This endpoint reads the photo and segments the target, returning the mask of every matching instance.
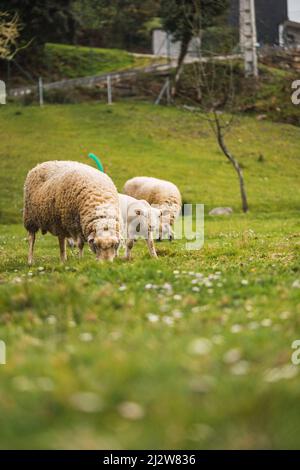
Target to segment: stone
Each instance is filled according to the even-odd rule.
[[[209,213],[209,215],[214,216],[216,216],[229,215],[233,213],[233,209],[230,207],[219,207],[212,209]]]

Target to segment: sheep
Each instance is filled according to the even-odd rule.
[[[123,236],[126,241],[125,243],[126,249],[126,257],[129,261],[131,257],[131,250],[135,241],[136,241],[139,236],[146,240],[150,255],[157,259],[157,255],[153,239],[153,232],[159,228],[161,213],[160,209],[152,208],[148,202],[144,200],[139,200],[127,195],[118,193],[122,222],[122,230]]]
[[[107,175],[96,170],[87,165],[71,161],[49,161],[38,165],[28,173],[24,187],[24,209],[23,214],[24,224],[29,236],[29,246],[28,263],[33,264],[33,252],[36,234],[40,229],[43,235],[48,232],[58,237],[60,249],[61,262],[66,261],[66,238],[71,238],[77,240],[81,257],[85,241],[87,242],[98,260],[113,260],[120,242],[120,213],[118,195],[115,185]]]
[[[180,212],[182,203],[180,191],[173,183],[160,179],[149,177],[134,177],[126,182],[123,191],[126,194],[138,199],[145,199],[151,206],[156,207],[162,211],[159,239],[166,238],[172,240],[174,236],[172,228],[176,219]]]

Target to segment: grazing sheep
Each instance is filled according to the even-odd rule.
[[[153,238],[153,232],[159,228],[161,213],[160,209],[152,208],[148,202],[144,200],[138,200],[130,196],[123,194],[119,194],[119,201],[122,220],[122,228],[123,238],[125,239],[126,251],[126,258],[131,259],[131,250],[138,237],[144,238],[146,240],[150,255],[153,257],[157,258],[157,254],[155,248]]]
[[[29,172],[26,178],[24,189],[24,225],[29,234],[29,250],[28,261],[30,265],[33,260],[33,251],[36,232],[40,229],[43,235],[48,232],[58,237],[59,241],[61,260],[66,261],[66,238],[76,239],[81,254],[86,240],[98,259],[104,259],[113,260],[120,241],[120,216],[118,194],[113,182],[107,175],[96,170],[87,165],[70,161],[49,161],[38,165]]]
[[[166,238],[173,240],[173,233],[172,228],[176,219],[180,213],[182,201],[180,193],[177,187],[173,183],[160,179],[149,177],[136,177],[126,181],[123,192],[137,199],[145,199],[151,206],[159,208],[162,212],[159,239]]]

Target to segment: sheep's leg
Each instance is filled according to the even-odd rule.
[[[80,260],[83,256],[84,241],[80,238],[79,237],[77,245],[79,250],[79,258]]]
[[[148,237],[146,241],[148,246],[149,254],[150,252],[151,257],[157,258],[158,257],[156,251],[152,234],[150,231],[148,234]]]
[[[28,259],[28,263],[30,266],[33,262],[33,256],[34,246],[35,242],[36,234],[35,232],[28,232],[29,248]]]
[[[131,258],[131,251],[133,247],[134,243],[134,240],[133,239],[129,239],[126,244],[126,251],[125,258],[128,260],[132,259]]]
[[[66,251],[66,241],[65,237],[61,236],[59,236],[58,239],[59,239],[60,255],[61,260],[63,263],[67,260]]]

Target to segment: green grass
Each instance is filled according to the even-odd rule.
[[[71,78],[75,78],[96,75],[149,65],[149,58],[137,56],[124,50],[77,46],[63,44],[47,43],[44,48],[42,56],[36,59],[32,65],[33,70],[29,64],[30,73],[35,77],[42,76],[45,82]],[[15,69],[12,76],[13,83],[20,84],[24,81],[24,76],[19,74],[19,70]]]
[[[1,365],[0,411],[3,424],[0,428],[0,448],[299,448],[299,366],[291,366],[292,342],[300,337],[300,290],[291,286],[300,278],[299,181],[300,140],[298,128],[249,118],[240,118],[228,139],[228,145],[243,164],[251,210],[248,215],[241,214],[236,176],[217,148],[206,123],[183,111],[142,104],[123,103],[112,106],[98,105],[29,107],[1,106],[0,111],[0,338],[7,343],[7,365]],[[81,262],[72,252],[65,267],[59,264],[57,240],[53,236],[37,237],[36,264],[30,269],[26,263],[27,246],[21,220],[22,188],[26,172],[38,162],[50,159],[73,159],[88,163],[86,156],[91,151],[101,156],[107,171],[120,189],[128,177],[141,173],[167,178],[178,184],[186,202],[205,203],[205,245],[201,251],[185,251],[185,240],[157,244],[159,260],[151,260],[143,243],[139,242],[133,251],[134,259],[129,264],[121,259],[109,265],[98,265],[87,249]],[[221,219],[209,217],[207,211],[216,205],[231,205],[235,212],[232,217]],[[196,273],[202,273],[208,281],[195,283]],[[148,320],[149,312],[160,317],[156,324]]]

